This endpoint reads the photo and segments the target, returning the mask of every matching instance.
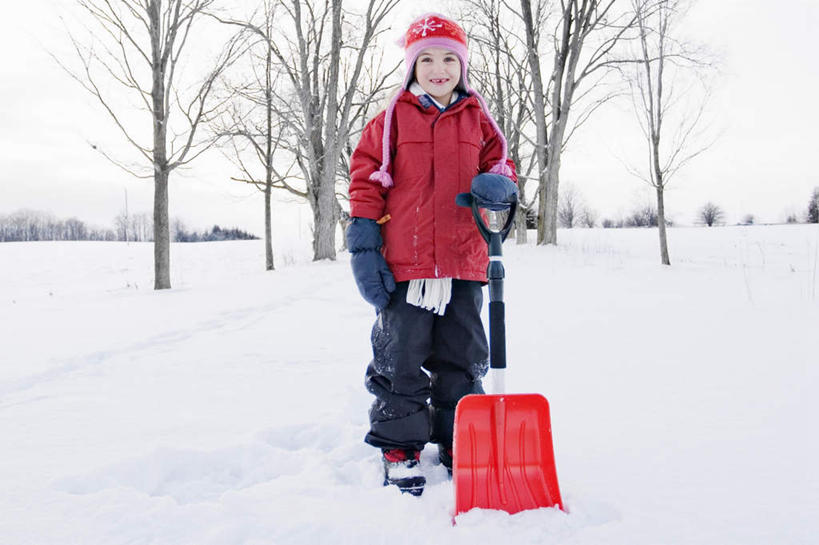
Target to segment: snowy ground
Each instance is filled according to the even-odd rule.
[[[21,544],[472,544],[809,544],[819,536],[819,448],[815,420],[819,412],[819,227],[805,225],[671,229],[672,268],[658,266],[656,230],[562,230],[560,247],[506,246],[509,392],[542,392],[551,402],[558,475],[569,513],[548,509],[515,514],[473,510],[451,525],[453,490],[430,447],[422,458],[430,483],[420,499],[381,486],[378,452],[362,443],[370,399],[362,385],[373,313],[357,296],[345,254],[336,263],[314,263],[290,249],[278,252],[279,271],[264,274],[261,242],[204,243],[173,246],[173,291],[152,291],[151,245],[115,243],[5,243],[0,251],[0,544]]]

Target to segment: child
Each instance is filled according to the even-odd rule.
[[[485,171],[471,191],[484,204],[498,206],[516,198],[514,165],[507,157],[507,144],[481,96],[469,87],[467,76],[467,38],[459,24],[439,14],[425,14],[411,24],[400,44],[405,48],[407,73],[400,93],[365,128],[351,161],[350,210],[352,219],[347,234],[353,272],[361,294],[379,312],[372,333],[373,358],[366,371],[366,387],[376,398],[369,412],[371,427],[364,441],[382,450],[386,484],[397,485],[402,491],[420,495],[426,482],[419,465],[420,452],[428,441],[438,443],[440,460],[451,472],[454,411],[462,396],[483,391],[481,380],[488,368],[487,342],[480,315],[488,259],[487,248],[476,227],[470,210],[455,206],[456,194],[469,191],[472,178]]]

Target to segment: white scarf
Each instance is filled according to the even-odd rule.
[[[410,280],[406,298],[407,303],[432,311],[439,315],[444,315],[446,307],[451,298],[452,282],[452,278],[430,278],[426,279],[418,279]]]

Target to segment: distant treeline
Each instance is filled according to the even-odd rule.
[[[172,239],[177,242],[194,242],[215,241],[238,240],[255,240],[260,238],[256,236],[236,228],[228,229],[223,229],[216,225],[209,231],[204,231],[200,234],[195,232],[188,232],[183,229],[176,229],[172,230]]]
[[[28,210],[22,210],[6,215],[0,215],[0,242],[43,241],[133,241],[140,242],[153,241],[153,226],[150,214],[145,213],[129,215],[121,214],[114,219],[114,228],[103,228],[93,227],[76,218],[60,219],[47,212]],[[258,239],[258,237],[236,228],[223,229],[217,225],[200,233],[187,230],[181,221],[173,220],[171,228],[171,239],[176,242],[190,242]]]
[[[0,215],[0,242],[23,241],[53,241],[76,240],[94,240],[113,241],[117,240],[116,230],[93,228],[76,218],[58,219],[53,215],[45,212],[28,210],[20,210],[11,214],[5,215]]]

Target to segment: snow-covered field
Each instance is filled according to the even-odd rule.
[[[152,247],[148,244],[100,243],[0,243],[0,544],[21,544],[483,544],[806,544],[819,542],[819,342],[819,227],[803,225],[670,229],[671,268],[661,267],[654,230],[561,230],[559,247],[506,246],[509,392],[542,392],[551,402],[558,475],[569,513],[546,509],[515,514],[474,510],[451,523],[453,489],[430,446],[422,458],[430,483],[420,499],[381,486],[378,452],[362,442],[370,399],[362,385],[374,312],[357,296],[345,253],[334,263],[313,263],[292,249],[278,252],[279,270],[263,272],[263,245],[258,241],[175,245],[172,250],[174,290],[152,291]]]

